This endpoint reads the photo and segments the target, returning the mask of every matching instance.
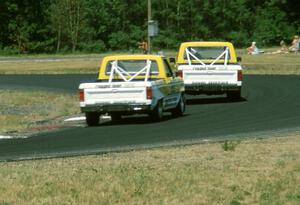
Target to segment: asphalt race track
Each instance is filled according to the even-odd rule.
[[[243,98],[239,101],[229,101],[223,96],[202,97],[198,96],[188,96],[188,104],[185,116],[178,118],[172,118],[167,112],[162,123],[151,123],[146,116],[133,116],[126,118],[119,124],[113,124],[109,121],[103,122],[97,127],[74,127],[55,132],[45,133],[23,139],[6,139],[0,140],[0,160],[12,160],[68,156],[99,153],[114,151],[119,151],[144,147],[156,147],[164,145],[197,143],[206,140],[213,140],[231,136],[240,137],[249,136],[259,132],[277,132],[281,130],[292,130],[300,128],[300,76],[259,76],[252,75],[244,77]],[[78,83],[93,80],[95,76],[89,75],[0,75],[0,88],[44,89],[62,92],[77,92]]]

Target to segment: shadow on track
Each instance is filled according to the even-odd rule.
[[[162,121],[158,122],[154,122],[149,116],[145,115],[140,115],[124,116],[118,121],[115,122],[110,120],[105,122],[100,122],[100,124],[94,127],[114,126],[131,125],[148,124],[152,124],[164,122],[169,121],[175,119],[183,118],[188,116],[190,114],[185,114],[182,116],[178,117],[174,117],[170,114],[164,114]],[[88,128],[87,126],[86,128]]]
[[[247,100],[247,99],[242,97],[238,99],[232,99],[225,97],[213,97],[211,98],[195,98],[187,99],[186,101],[188,105],[193,105],[210,104],[216,104],[231,103],[242,102],[246,102]]]

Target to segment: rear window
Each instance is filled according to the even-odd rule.
[[[213,47],[209,46],[211,47],[187,47],[187,50],[193,55],[190,55],[190,59],[192,60],[196,60],[195,56],[196,57],[200,60],[213,60],[217,58],[225,51],[227,47],[221,46],[223,47]],[[184,56],[184,60],[188,60],[186,51],[185,49]],[[225,55],[223,55],[220,59],[220,60],[224,60],[225,59]],[[228,51],[228,58],[226,59],[230,59],[230,54]],[[194,55],[195,57],[192,56]]]
[[[112,68],[113,63],[115,62],[118,68],[118,69],[123,75],[127,76],[131,75],[130,76],[134,75],[139,72],[139,76],[145,76],[146,74],[146,69],[145,69],[144,68],[147,66],[147,60],[118,60],[116,61],[110,61],[107,63],[106,70],[106,75],[110,75]],[[158,74],[158,66],[156,61],[151,61],[150,73],[148,73],[152,76],[157,76]],[[143,69],[144,69],[144,71],[140,72]]]

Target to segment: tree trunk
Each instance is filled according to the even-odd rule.
[[[57,54],[60,50],[61,38],[61,31],[62,33],[61,28],[62,30],[61,25],[61,23],[59,26],[57,38],[57,45],[56,52]]]
[[[177,33],[179,31],[180,25],[180,10],[181,2],[182,1],[178,0],[177,5]]]

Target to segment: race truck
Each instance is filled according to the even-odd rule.
[[[80,102],[81,111],[86,115],[86,122],[88,126],[96,126],[99,122],[100,115],[110,115],[112,122],[120,121],[122,116],[136,114],[140,113],[149,115],[153,121],[161,121],[163,116],[163,112],[167,111],[171,112],[173,116],[180,116],[184,113],[186,104],[184,94],[184,86],[183,81],[180,77],[176,77],[173,73],[168,62],[164,57],[157,55],[117,55],[104,57],[100,66],[97,82],[90,82],[79,84]]]
[[[184,81],[185,89],[185,93],[193,95],[204,94],[208,95],[219,94],[227,94],[227,97],[238,99],[241,97],[242,80],[242,66],[238,63],[236,55],[233,44],[229,42],[208,42],[204,41],[202,42],[185,42],[181,44],[178,53],[176,66],[177,68],[177,76],[181,76]]]

